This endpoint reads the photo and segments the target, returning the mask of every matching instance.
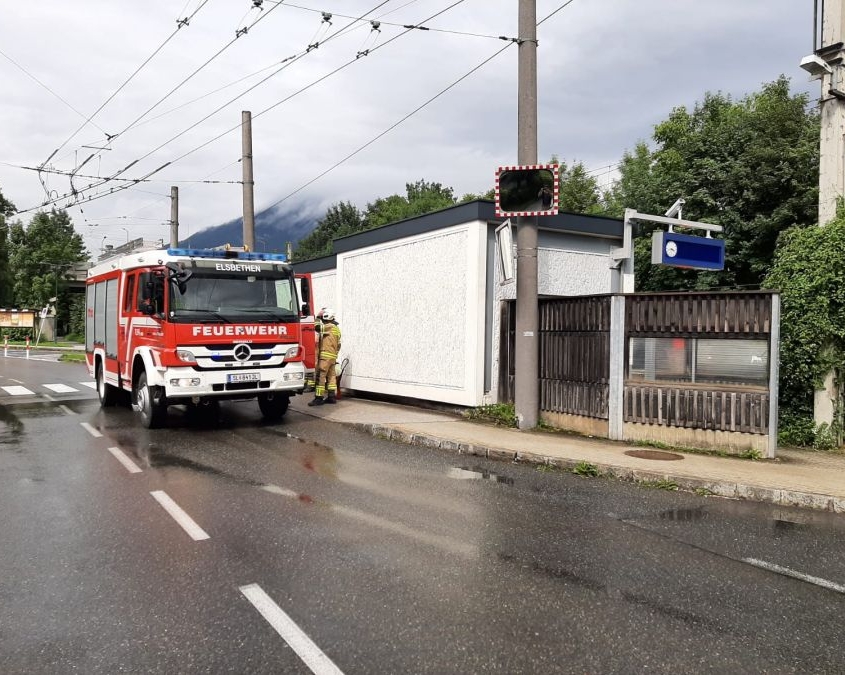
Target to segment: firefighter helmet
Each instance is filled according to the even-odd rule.
[[[334,311],[330,308],[323,308],[321,311],[321,316],[324,321],[334,321],[335,319]]]

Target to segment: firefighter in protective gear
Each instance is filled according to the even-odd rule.
[[[322,317],[318,351],[318,362],[316,376],[315,398],[307,405],[311,406],[336,403],[337,386],[336,371],[336,364],[341,344],[341,332],[332,309],[324,307],[321,313]]]
[[[322,315],[325,308],[319,310],[315,317],[314,335],[315,345],[315,367],[313,371],[308,371],[306,375],[305,387],[304,391],[307,392],[315,391],[317,367],[319,360],[319,344],[322,328]]]

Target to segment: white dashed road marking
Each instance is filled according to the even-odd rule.
[[[99,438],[103,436],[103,434],[88,423],[81,423],[81,426],[89,432],[93,436],[96,438]]]
[[[342,672],[329,658],[265,592],[257,583],[239,587],[242,593],[311,670],[315,675],[342,675]]]
[[[94,389],[96,388],[96,383],[91,381],[85,381],[78,384]]]
[[[79,390],[64,384],[59,383],[57,384],[44,384],[43,386],[48,389],[56,393],[69,393],[76,392]]]
[[[139,473],[143,471],[118,447],[109,447],[108,450],[130,473]]]
[[[845,586],[825,579],[813,576],[772,563],[754,558],[743,558],[742,561],[760,568],[807,582],[821,587],[830,590],[845,594]]]
[[[34,395],[34,392],[22,386],[4,386],[0,387],[9,394],[13,396],[30,395]]]
[[[176,522],[196,541],[208,539],[210,538],[208,534],[183,510],[163,491],[152,491],[151,494]]]

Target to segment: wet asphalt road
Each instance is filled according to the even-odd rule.
[[[316,672],[379,673],[630,673],[843,672],[845,668],[845,519],[839,516],[672,493],[393,443],[293,412],[278,426],[263,424],[254,402],[224,404],[220,427],[209,429],[172,408],[168,429],[142,430],[127,408],[100,410],[82,365],[0,359],[0,673],[310,673],[302,658],[313,658]],[[290,620],[310,641],[293,648],[248,599],[263,592]],[[162,492],[191,519],[182,526],[162,505]]]

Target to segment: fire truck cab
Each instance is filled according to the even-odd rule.
[[[304,371],[300,319],[303,307],[297,293],[294,274],[284,255],[255,253],[227,247],[223,249],[170,249],[136,251],[100,262],[89,270],[86,286],[86,360],[102,406],[112,406],[120,400],[129,401],[148,429],[164,425],[169,404],[185,404],[189,412],[217,418],[220,400],[256,398],[263,417],[276,422],[287,412],[290,396],[304,391]]]

